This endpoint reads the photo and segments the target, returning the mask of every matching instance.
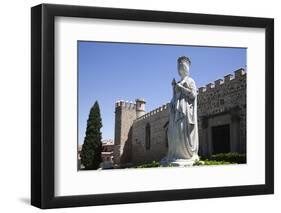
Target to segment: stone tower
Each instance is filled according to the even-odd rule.
[[[115,137],[114,142],[115,140],[114,157],[114,163],[117,164],[125,164],[131,161],[132,137],[131,138],[132,132],[132,127],[133,123],[136,118],[136,104],[131,102],[125,101],[117,101],[115,107]]]
[[[144,115],[145,113],[145,103],[146,103],[144,99],[136,99],[136,117],[138,118]]]

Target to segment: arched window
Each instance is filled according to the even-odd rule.
[[[145,129],[145,144],[146,150],[149,150],[151,145],[151,128],[149,123],[147,123]]]
[[[165,144],[168,149],[168,127],[165,131]]]

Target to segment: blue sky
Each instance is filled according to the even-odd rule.
[[[184,55],[191,59],[190,75],[195,81],[198,88],[237,70],[241,67],[246,67],[246,48],[228,48],[212,47],[190,46],[166,45],[144,44],[120,43],[78,41],[78,79],[79,83],[78,94],[78,124],[79,144],[83,143],[89,111],[94,102],[97,100],[100,106],[103,126],[102,129],[102,135],[103,139],[114,139],[114,114],[115,102],[118,100],[124,100],[133,101],[137,98],[144,98],[147,102],[145,111],[149,111],[170,101],[172,94],[171,82],[173,78],[179,79],[177,72],[177,58]]]

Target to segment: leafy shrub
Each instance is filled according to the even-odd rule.
[[[152,163],[148,163],[137,166],[137,168],[151,168],[160,167],[161,166],[160,162],[154,161],[150,162]]]
[[[152,163],[147,163],[136,166],[136,168],[149,168],[164,167],[175,167],[175,166],[171,164],[172,163],[165,165],[160,164],[162,163],[155,161],[150,162]]]
[[[209,160],[220,161],[224,161],[228,162],[241,164],[246,163],[246,154],[236,153],[237,152],[233,152],[229,153],[223,153],[212,155]]]
[[[242,154],[233,152],[231,153],[222,153],[214,155],[213,155],[208,159],[203,157],[202,156],[200,161],[195,161],[193,165],[193,166],[208,165],[220,165],[239,164],[246,163],[246,154]],[[174,167],[174,165],[170,164],[164,166],[159,162],[155,161],[151,161],[153,162],[142,164],[135,167],[138,168],[147,168],[166,167]]]
[[[209,165],[226,165],[233,164],[235,163],[223,161],[207,160],[202,161],[200,160],[201,161],[197,161],[192,165],[194,166]]]

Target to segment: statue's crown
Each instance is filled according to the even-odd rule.
[[[186,62],[190,65],[191,65],[191,61],[188,57],[184,56],[180,56],[182,57],[179,57],[177,61],[178,61],[178,63],[182,62]]]

